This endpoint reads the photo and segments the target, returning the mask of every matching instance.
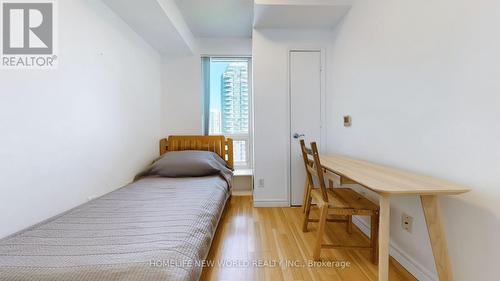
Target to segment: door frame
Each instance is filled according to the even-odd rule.
[[[287,139],[287,174],[286,182],[287,190],[287,199],[290,207],[292,205],[291,166],[291,151],[292,147],[291,136],[292,135],[291,128],[291,124],[292,120],[291,115],[292,114],[291,109],[291,55],[292,52],[320,52],[320,65],[321,69],[320,74],[320,94],[321,104],[320,109],[321,129],[320,138],[321,136],[320,148],[319,146],[321,152],[326,150],[327,131],[326,120],[326,68],[327,64],[326,55],[326,48],[318,47],[320,48],[291,48],[287,49],[287,75],[288,79],[287,88],[288,93],[287,98],[287,117],[288,115],[287,130],[288,134]]]

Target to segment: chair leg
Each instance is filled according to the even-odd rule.
[[[303,232],[307,232],[308,230],[308,225],[310,213],[311,206],[312,200],[310,192],[311,192],[310,187],[308,189],[306,202],[305,207],[305,211],[303,225]]]
[[[346,229],[349,234],[352,234],[352,215],[348,215],[346,219],[347,219],[346,225]]]
[[[328,205],[324,204],[320,207],[320,211],[319,226],[318,224],[316,243],[313,254],[313,258],[315,261],[319,261],[320,259],[321,248],[324,234],[325,230],[325,227],[328,215]]]
[[[307,212],[306,211],[306,208],[307,200],[310,195],[310,191],[309,182],[307,178],[306,178],[304,187],[304,191],[303,206],[303,213]]]
[[[376,265],[378,265],[378,240],[379,222],[379,218],[378,214],[375,214],[371,216],[371,239],[370,244],[372,248],[371,250],[372,258],[372,262]]]

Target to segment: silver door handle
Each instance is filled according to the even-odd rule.
[[[304,135],[306,134],[301,134],[295,133],[293,136],[294,139],[298,139],[298,138],[306,136]]]

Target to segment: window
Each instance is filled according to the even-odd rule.
[[[250,137],[251,119],[251,59],[247,57],[202,57],[204,100],[204,132],[208,135],[223,135],[234,139],[234,160],[236,168],[251,168],[251,141]]]

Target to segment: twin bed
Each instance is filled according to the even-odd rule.
[[[198,280],[202,271],[203,260],[207,257],[217,226],[230,195],[231,178],[230,171],[233,167],[232,140],[219,136],[173,136],[160,141],[160,151],[163,156],[144,172],[133,183],[0,241],[0,280],[18,281],[101,280],[111,281],[116,280],[146,281],[165,280]],[[204,167],[188,169],[185,177],[182,169],[199,165]],[[192,153],[199,159],[193,161]],[[165,177],[173,172],[175,177]],[[172,161],[179,164],[172,168]]]

